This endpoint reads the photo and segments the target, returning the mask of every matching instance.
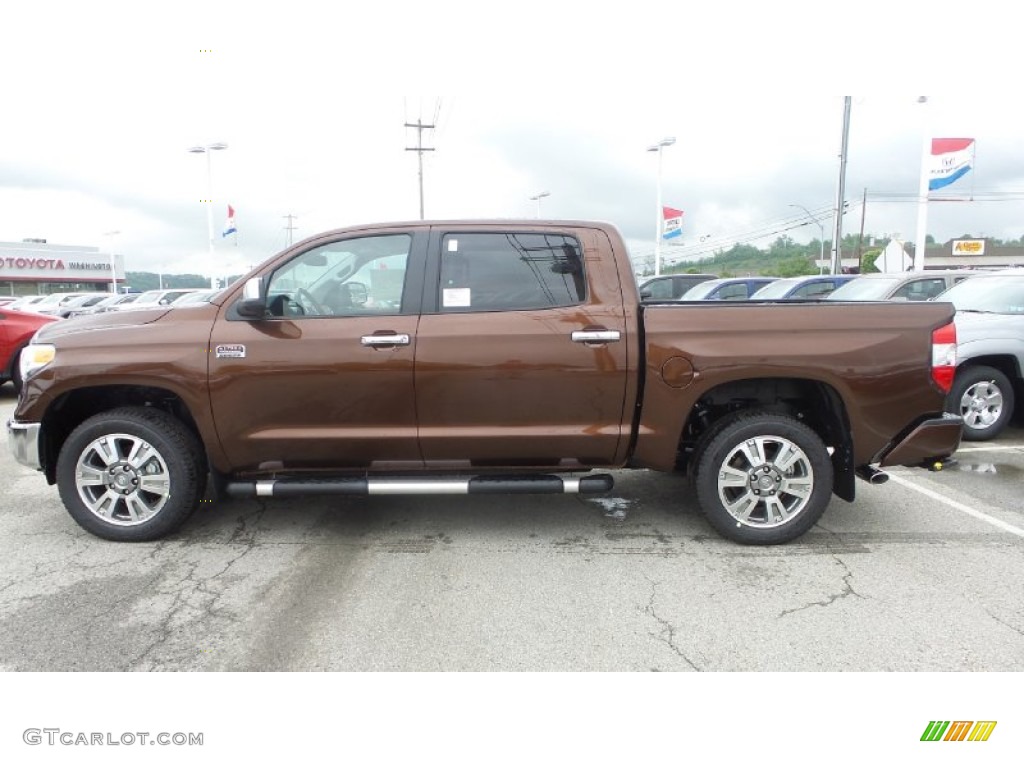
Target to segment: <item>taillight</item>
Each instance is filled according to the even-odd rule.
[[[956,329],[953,322],[937,329],[932,332],[932,363],[931,374],[934,381],[943,392],[948,393],[952,386],[956,370],[956,344],[957,340]]]

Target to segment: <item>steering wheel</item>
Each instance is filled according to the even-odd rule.
[[[304,288],[299,288],[296,292],[293,301],[296,306],[301,310],[301,314],[306,315],[321,315],[326,313],[319,305],[309,291]]]

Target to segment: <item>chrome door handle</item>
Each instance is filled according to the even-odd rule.
[[[363,346],[373,347],[380,346],[405,346],[411,344],[411,339],[409,334],[376,334],[361,337],[360,342]]]
[[[582,343],[600,343],[615,342],[619,341],[621,337],[621,333],[616,330],[593,330],[591,331],[572,331],[571,338],[573,342]]]

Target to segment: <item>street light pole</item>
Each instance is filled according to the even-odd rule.
[[[664,148],[675,143],[675,137],[666,137],[654,145],[648,147],[647,151],[657,153],[657,185],[656,208],[655,245],[655,276],[660,276],[661,256],[662,217],[662,153]]]
[[[799,204],[790,204],[790,207],[797,207],[801,209],[818,225],[820,232],[820,242],[818,266],[819,266],[819,274],[824,274],[824,228],[821,222],[805,207]]]
[[[207,197],[206,201],[207,211],[208,235],[211,275],[210,289],[217,289],[217,278],[213,273],[216,262],[214,258],[214,230],[212,200],[213,196],[212,189],[212,168],[211,155],[213,151],[228,149],[228,144],[220,142],[207,145],[191,147],[187,152],[198,154],[206,154],[207,166]]]
[[[117,292],[116,281],[116,272],[113,239],[116,235],[120,234],[120,231],[111,231],[103,233],[104,237],[110,238],[108,244],[111,273],[111,293],[116,294]]]
[[[541,199],[550,195],[550,191],[545,191],[532,196],[528,199],[536,201],[536,217],[539,219],[541,216]]]

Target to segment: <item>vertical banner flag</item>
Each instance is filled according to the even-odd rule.
[[[232,206],[228,204],[227,211],[227,218],[224,230],[222,233],[222,237],[226,237],[229,235],[237,232],[234,219],[235,213]]]
[[[970,171],[974,162],[975,139],[963,138],[933,138],[931,144],[931,166],[929,172],[929,191],[937,190],[952,184]]]
[[[681,210],[663,206],[663,229],[662,238],[667,240],[672,238],[681,236],[682,230],[682,217],[685,213]]]

